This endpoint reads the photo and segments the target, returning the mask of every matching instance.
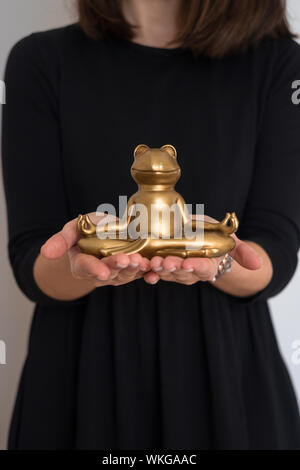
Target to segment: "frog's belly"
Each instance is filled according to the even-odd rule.
[[[171,239],[175,237],[180,237],[184,236],[184,225],[182,215],[178,205],[174,205],[173,212],[169,207],[163,208],[155,204],[145,214],[140,214],[131,221],[128,228],[128,233],[131,238],[155,238]]]

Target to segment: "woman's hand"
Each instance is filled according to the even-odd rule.
[[[129,255],[123,254],[114,255],[100,260],[93,256],[82,253],[76,244],[79,239],[77,227],[77,218],[66,224],[61,231],[52,236],[43,246],[41,249],[42,256],[50,260],[59,258],[67,253],[70,263],[70,270],[73,277],[80,280],[92,280],[95,287],[106,285],[120,285],[130,282],[143,276],[150,268],[150,261],[138,254]],[[105,216],[97,216],[94,214],[89,214],[95,224]]]
[[[164,258],[156,256],[151,259],[151,270],[144,277],[146,281],[152,284],[156,283],[160,279],[167,281],[171,281],[189,285],[191,285],[199,281],[212,281],[218,272],[218,266],[224,257],[216,258],[187,258],[183,259],[178,257],[170,256]],[[261,259],[255,250],[245,242],[241,241],[234,234],[233,236],[236,242],[236,246],[230,255],[240,266],[249,270],[256,270],[260,268],[261,264]]]
[[[33,272],[35,280],[39,288],[47,295],[58,300],[74,300],[86,295],[98,287],[110,285],[119,285],[128,283],[142,277],[150,268],[150,261],[138,254],[130,255],[122,254],[116,255],[100,260],[93,256],[81,253],[76,244],[79,238],[79,234],[77,228],[77,218],[66,224],[61,231],[52,236],[42,247],[40,255],[36,259]],[[91,219],[96,224],[100,218],[91,213]]]
[[[253,295],[265,288],[271,280],[273,272],[272,264],[268,255],[262,247],[253,242],[239,240],[237,236],[234,234],[236,245],[230,254],[234,260],[230,273],[218,278],[214,284],[219,289],[229,294],[240,297],[244,297]],[[155,284],[160,280],[171,281],[187,285],[191,285],[201,281],[212,281],[217,273],[219,264],[223,257],[219,258],[188,258],[184,259],[177,257],[169,256],[164,259],[157,256],[151,259],[151,271],[147,272],[144,276],[145,281],[151,284]],[[217,222],[217,221],[205,215],[205,220],[212,222]]]

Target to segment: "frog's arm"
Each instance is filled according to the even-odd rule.
[[[132,195],[129,200],[127,205],[127,209],[122,219],[119,219],[115,221],[110,222],[107,224],[99,225],[97,228],[97,233],[109,232],[113,232],[117,233],[127,231],[128,226],[131,220],[132,214],[132,209],[135,203],[135,199]]]
[[[235,213],[231,213],[227,213],[223,221],[218,224],[218,230],[222,231],[224,233],[229,235],[234,233],[238,228],[239,223]],[[228,224],[229,221],[229,226]]]
[[[185,202],[181,195],[178,195],[177,203],[180,208],[181,216],[182,214],[182,219],[184,224],[192,224],[192,228],[195,232],[198,228],[197,223],[198,219],[192,219],[191,215],[189,213],[185,204]],[[219,224],[217,223],[212,223],[204,221],[203,224],[203,228],[206,230],[218,230],[219,228]],[[223,219],[225,220],[221,222],[225,224],[228,220]]]
[[[221,222],[217,223],[213,223],[205,221],[204,222],[204,230],[209,231],[214,231],[218,230],[225,234],[231,234],[235,232],[237,230],[238,226],[238,220],[235,214],[236,213],[226,213],[225,217]],[[196,221],[197,220],[193,219],[192,224],[194,231],[196,228]],[[229,221],[229,226],[228,224]]]
[[[221,222],[217,223],[213,223],[206,221],[203,222],[203,229],[207,231],[215,231],[217,230],[229,235],[233,233],[237,230],[239,224],[235,213],[226,213],[225,218]],[[180,209],[182,217],[183,224],[192,224],[193,231],[198,230],[197,219],[192,219],[186,207],[185,202],[181,195],[178,193],[177,203]]]
[[[121,220],[117,220],[113,222],[109,222],[108,224],[98,225],[98,226],[91,221],[89,215],[79,215],[77,222],[78,229],[81,235],[87,236],[89,237],[94,236],[98,233],[109,232],[116,232],[116,233],[127,230],[127,228],[131,218],[131,210],[134,203],[134,197],[132,196],[129,200],[127,206],[127,213],[126,211],[127,216],[123,217]]]
[[[96,233],[96,225],[93,223],[88,215],[83,215],[79,214],[77,221],[77,224],[78,230],[81,235],[88,236],[94,236]]]
[[[199,224],[199,220],[195,219],[192,219],[192,218],[186,207],[185,202],[181,195],[178,195],[177,203],[180,209],[180,210],[182,217],[183,224],[191,224],[192,228],[193,232],[194,231],[198,230],[199,226],[197,225],[197,221]],[[203,227],[203,229],[208,230],[215,230],[219,229],[219,224],[217,223],[212,223],[204,221],[203,223],[202,221]],[[225,218],[223,222],[221,223],[226,223]]]
[[[185,202],[183,198],[179,193],[176,202],[177,206],[178,205],[182,219],[182,223],[184,224],[191,223],[191,217],[187,209]]]
[[[202,221],[203,227],[203,229],[207,231],[211,231],[220,230],[220,228],[221,224],[223,224],[224,221],[222,221],[222,223],[213,223],[205,221]],[[197,228],[197,221],[199,224],[199,219],[192,219],[192,226],[193,230],[196,230]]]

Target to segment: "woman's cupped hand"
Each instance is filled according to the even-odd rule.
[[[48,239],[41,249],[41,255],[49,260],[59,258],[67,253],[69,260],[71,273],[75,279],[86,279],[93,280],[95,287],[110,285],[122,285],[143,277],[146,282],[153,285],[161,280],[188,285],[194,284],[200,281],[212,281],[218,271],[218,266],[222,258],[183,258],[172,256],[164,258],[156,256],[149,260],[137,253],[132,255],[118,254],[99,259],[94,256],[82,253],[77,245],[80,236],[77,227],[77,219],[73,219],[64,226],[62,230]],[[258,270],[261,265],[261,259],[254,249],[234,234],[236,245],[230,254],[239,265],[250,270]],[[104,216],[98,216],[94,213],[89,215],[96,225]],[[205,220],[218,223],[217,221],[205,215]]]
[[[119,285],[131,282],[144,276],[146,272],[149,272],[151,268],[149,260],[139,254],[134,254],[130,255],[124,254],[118,254],[105,258],[99,259],[94,256],[82,253],[77,245],[80,236],[77,227],[77,219],[73,219],[64,226],[61,231],[55,234],[45,242],[41,249],[41,255],[47,259],[56,259],[61,257],[67,253],[69,258],[71,273],[75,279],[88,279],[94,281],[94,286],[97,287],[108,285]],[[105,216],[98,216],[94,213],[90,214],[91,220],[96,224]]]

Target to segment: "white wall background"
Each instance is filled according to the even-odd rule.
[[[0,450],[6,447],[7,432],[19,377],[25,354],[33,304],[26,299],[18,289],[12,276],[7,257],[7,242],[5,204],[2,185],[2,180],[0,175],[0,283],[0,339],[6,342],[6,365],[0,365]],[[1,0],[0,5],[0,79],[3,79],[4,69],[8,52],[14,43],[31,32],[64,25],[74,20],[74,11],[72,7],[72,0]],[[300,365],[292,361],[292,344],[298,340],[298,351],[300,348],[300,268],[290,285],[283,293],[271,301],[274,322],[281,349],[294,383],[300,401]],[[292,28],[300,35],[300,0],[288,0],[288,6]]]

